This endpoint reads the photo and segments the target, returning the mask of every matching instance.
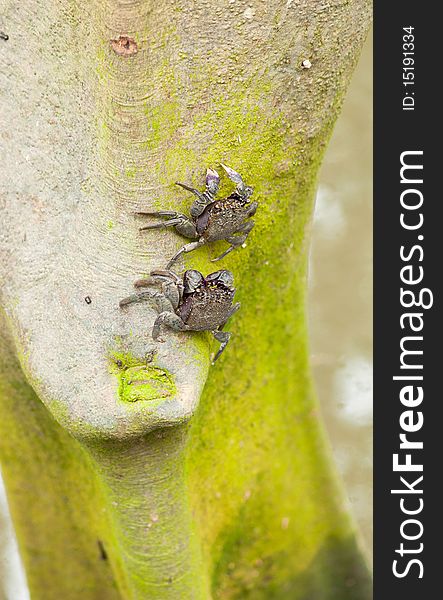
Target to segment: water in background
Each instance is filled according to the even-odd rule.
[[[312,362],[317,388],[337,463],[344,478],[354,514],[360,525],[369,552],[372,544],[372,265],[372,49],[370,40],[366,45],[351,84],[340,119],[337,123],[321,172],[314,220],[310,272],[310,297],[309,301]],[[0,600],[29,600],[24,574],[18,555],[3,488],[0,479]]]
[[[0,471],[0,600],[30,600],[29,594],[27,588],[25,575],[18,552],[17,544],[13,530],[12,524],[6,500],[5,491]]]
[[[312,365],[318,394],[337,463],[344,479],[354,515],[360,525],[368,554],[372,548],[372,41],[368,39],[352,80],[341,115],[337,123],[321,169],[314,221],[310,268],[310,288],[309,307]]]

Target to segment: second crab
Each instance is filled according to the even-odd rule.
[[[169,227],[174,227],[178,233],[194,241],[184,245],[171,259],[167,265],[167,269],[171,268],[175,261],[184,253],[190,252],[207,243],[223,240],[229,243],[230,247],[212,262],[218,261],[245,242],[254,225],[254,221],[250,220],[257,210],[258,203],[249,201],[254,189],[245,184],[240,174],[229,167],[222,165],[228,176],[236,185],[235,191],[225,198],[216,200],[220,184],[219,174],[214,170],[208,168],[206,176],[206,187],[203,193],[182,183],[176,184],[191,192],[197,197],[190,209],[190,217],[176,211],[164,210],[152,212],[138,212],[138,215],[163,217],[167,220],[144,226],[139,230],[157,229]]]

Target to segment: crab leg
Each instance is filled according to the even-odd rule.
[[[213,361],[212,359],[212,364],[214,364],[226,347],[230,339],[231,335],[231,333],[223,331],[217,330],[212,332],[213,335],[215,339],[221,343],[220,347],[216,354],[215,355]]]
[[[235,249],[242,245],[246,240],[250,232],[254,226],[254,221],[251,220],[243,224],[243,226],[239,229],[237,233],[242,235],[234,235],[229,237],[224,240],[231,244],[229,248],[219,256],[211,260],[211,262],[216,262],[220,260]]]
[[[145,277],[147,278],[140,279],[135,281],[133,285],[137,288],[153,286],[151,285],[157,285],[158,282],[152,277]]]
[[[143,231],[153,229],[160,229],[174,226],[178,225],[182,223],[182,219],[178,218],[174,218],[161,222],[146,225],[140,228],[139,227],[139,231]]]
[[[161,229],[169,227],[175,227],[178,233],[188,238],[193,239],[199,238],[196,231],[194,222],[190,218],[183,214],[175,211],[169,211],[166,210],[162,211],[156,211],[152,212],[148,211],[144,212],[136,212],[137,215],[156,217],[166,217],[167,221],[162,221],[146,225],[138,229],[141,231],[156,229]]]
[[[133,214],[144,216],[150,216],[169,217],[175,217],[179,215],[176,211],[171,211],[164,210],[160,211],[138,211]]]
[[[181,248],[179,250],[171,259],[168,263],[167,265],[167,269],[170,269],[171,267],[175,262],[183,253],[187,253],[192,251],[200,247],[205,244],[205,240],[201,239],[200,240],[186,244]]]
[[[156,319],[152,331],[152,338],[156,341],[164,341],[159,338],[160,334],[160,329],[162,325],[164,325],[176,331],[186,331],[190,329],[182,320],[179,316],[172,312],[166,310],[160,313]]]
[[[182,283],[182,279],[176,274],[173,271],[169,270],[165,270],[157,269],[150,272],[150,275],[157,278],[162,279],[170,279],[174,280],[177,284],[181,284]]]
[[[162,313],[166,311],[174,311],[174,306],[170,299],[160,292],[159,291],[147,290],[148,291],[141,292],[137,294],[133,294],[121,300],[119,304],[120,308],[122,308],[132,303],[136,303],[148,300],[152,302],[156,308],[157,311]]]
[[[202,193],[197,190],[182,183],[176,182],[177,185],[197,196],[197,200],[193,204],[190,210],[191,215],[194,219],[200,215],[208,204],[214,201],[214,198],[218,191],[220,182],[220,178],[217,172],[211,169],[207,169],[206,178],[206,187],[204,192]]]
[[[218,331],[221,331],[224,327],[229,319],[240,309],[242,303],[238,302],[231,308],[224,322],[218,327]]]
[[[216,262],[222,259],[235,249],[236,249],[238,245],[231,245],[230,247],[219,256],[213,259],[211,259],[211,262]],[[242,241],[241,243],[243,243]]]
[[[134,287],[139,288],[161,284],[163,294],[171,304],[174,310],[176,310],[182,297],[183,285],[182,281],[176,274],[171,271],[151,271],[151,277],[145,279],[141,279],[134,282]],[[160,312],[162,309],[160,306]]]
[[[200,192],[196,189],[189,186],[185,184],[180,182],[176,182],[176,186],[177,185],[190,192],[197,196],[200,199],[204,198],[203,197],[203,193]]]

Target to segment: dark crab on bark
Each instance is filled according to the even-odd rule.
[[[161,286],[161,291],[152,289],[138,292],[120,301],[120,307],[124,307],[134,302],[150,301],[159,313],[155,321],[152,332],[153,339],[157,341],[163,341],[160,337],[161,326],[165,326],[177,331],[211,331],[214,337],[221,345],[213,360],[214,363],[228,344],[231,334],[222,330],[227,321],[240,307],[240,303],[232,304],[235,292],[232,272],[225,270],[219,270],[204,277],[198,270],[189,270],[185,272],[182,279],[170,270],[156,270],[151,272],[151,278],[136,281],[134,285],[138,288],[157,286]]]
[[[229,248],[212,262],[218,261],[245,242],[255,223],[250,218],[255,214],[258,204],[249,200],[254,190],[245,184],[241,176],[235,171],[229,167],[222,165],[229,178],[236,184],[236,189],[226,198],[215,200],[220,184],[220,178],[216,170],[208,169],[206,176],[206,189],[201,192],[182,183],[176,184],[196,195],[196,199],[190,209],[190,217],[178,212],[165,210],[150,212],[138,212],[138,215],[163,217],[167,220],[144,226],[139,230],[158,229],[174,226],[177,232],[193,241],[183,246],[172,258],[167,265],[168,270],[182,253],[192,251],[205,244],[215,241],[224,240],[230,244]]]

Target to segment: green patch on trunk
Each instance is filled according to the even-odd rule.
[[[150,401],[157,400],[175,395],[176,391],[176,387],[172,375],[163,369],[153,365],[148,364],[128,353],[113,353],[112,356],[110,370],[118,379],[118,391],[120,400],[127,402],[136,402],[141,400]]]

